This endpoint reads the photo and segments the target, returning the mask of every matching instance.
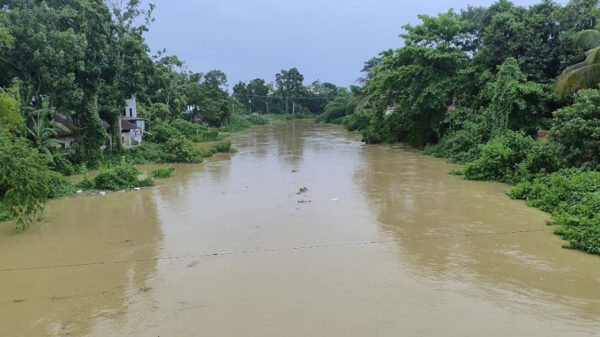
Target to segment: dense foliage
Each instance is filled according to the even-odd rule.
[[[498,181],[519,185],[510,193],[515,198],[527,199],[529,204],[555,214],[555,223],[562,227],[558,231],[573,247],[600,254],[600,219],[597,215],[600,186],[596,181],[600,164],[600,33],[596,29],[600,13],[597,0],[571,0],[564,7],[548,0],[526,8],[501,0],[488,7],[470,7],[459,12],[451,10],[436,16],[419,16],[421,24],[404,26],[404,47],[383,51],[380,55],[365,62],[363,86],[353,93],[356,109],[341,120],[348,129],[362,132],[364,141],[369,143],[401,141],[424,148],[426,152],[465,165],[458,173],[468,179]]]
[[[163,167],[153,170],[150,174],[152,178],[157,179],[161,179],[171,177],[172,173],[176,170],[173,167],[169,166],[165,167]]]
[[[130,190],[137,187],[146,187],[151,186],[155,183],[150,179],[146,179],[140,180],[139,178],[140,172],[133,165],[126,163],[122,163],[113,167],[101,169],[99,173],[92,179],[93,189],[114,191],[121,190]]]
[[[82,167],[103,168],[98,183],[87,181],[82,188],[130,188],[137,185],[132,169],[118,166],[124,156],[130,163],[165,162],[200,162],[202,158],[220,151],[232,151],[230,143],[218,144],[208,149],[198,149],[192,142],[219,141],[228,133],[270,122],[261,114],[272,113],[321,114],[339,90],[334,84],[316,81],[305,87],[304,77],[296,67],[275,74],[272,84],[261,78],[236,85],[230,95],[226,74],[219,70],[200,72],[189,71],[182,60],[161,50],[152,56],[144,36],[153,20],[154,5],[137,0],[116,1],[96,0],[35,1],[21,0],[6,0],[0,7],[0,121],[3,161],[0,174],[0,220],[17,217],[21,230],[40,214],[47,199],[72,194],[74,187],[62,176],[82,172]],[[138,115],[147,121],[142,145],[124,150],[121,140],[121,121],[126,99],[136,97]],[[74,132],[75,143],[66,149],[59,134]],[[124,174],[126,183],[117,180],[118,174]]]
[[[36,150],[30,147],[27,140],[12,135],[0,127],[0,197],[9,216],[17,219],[18,229],[25,230],[36,218],[40,216],[50,192],[50,187],[48,178],[47,159]]]

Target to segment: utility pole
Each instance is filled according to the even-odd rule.
[[[266,103],[266,114],[269,114],[269,103],[268,98],[267,96]]]
[[[252,100],[250,97],[249,102],[250,114],[252,114]]]
[[[295,114],[295,102],[293,102],[293,109],[292,114]]]

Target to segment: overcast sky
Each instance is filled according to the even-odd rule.
[[[248,81],[257,77],[272,81],[276,72],[296,66],[305,77],[305,85],[317,79],[334,83],[340,86],[347,86],[354,83],[359,76],[364,61],[386,49],[401,46],[401,40],[398,36],[402,31],[401,26],[407,23],[416,24],[418,14],[434,15],[447,10],[451,7],[458,10],[470,5],[487,6],[494,2],[490,0],[457,0],[453,1],[431,0],[221,0],[151,0],[157,5],[154,14],[156,20],[145,37],[153,52],[166,47],[168,54],[175,54],[185,61],[188,69],[195,72],[204,72],[214,69],[223,70],[228,76],[230,87],[239,81]],[[514,4],[527,6],[541,1],[527,0],[514,0]],[[564,4],[566,0],[557,1]]]

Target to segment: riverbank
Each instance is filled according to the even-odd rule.
[[[228,139],[234,134],[246,130],[255,125],[266,125],[288,120],[301,119],[311,119],[315,117],[311,115],[262,115],[254,114],[252,115],[234,115],[226,124],[219,128],[213,128],[196,124],[180,119],[169,122],[152,122],[149,126],[148,140],[137,146],[126,149],[118,153],[107,153],[97,165],[95,169],[90,170],[84,165],[75,165],[70,162],[67,157],[57,157],[51,164],[51,169],[44,174],[48,189],[47,199],[68,197],[78,194],[96,194],[119,190],[127,190],[154,186],[153,177],[144,177],[140,179],[141,172],[135,166],[150,164],[199,163],[217,153],[230,153],[235,151]],[[15,219],[15,213],[0,199],[0,221],[9,221]],[[25,222],[19,221],[17,228],[24,231],[32,219],[24,218]]]
[[[591,163],[581,166],[570,166],[565,157],[560,156],[559,144],[550,139],[535,139],[522,133],[509,130],[483,144],[462,145],[470,139],[464,131],[453,132],[439,143],[419,149],[425,154],[441,158],[460,166],[448,173],[460,176],[467,180],[499,182],[512,185],[507,194],[514,199],[524,200],[528,206],[535,207],[549,213],[553,218],[547,223],[555,228],[555,233],[568,242],[563,248],[583,250],[588,253],[600,255],[600,195],[600,174]],[[362,111],[337,119],[335,124],[341,124],[350,132],[362,133],[363,141],[370,142],[367,132],[370,117]]]
[[[524,336],[593,337],[600,328],[599,258],[578,251],[558,249],[563,242],[544,224],[549,215],[505,196],[506,184],[465,181],[446,172],[460,167],[402,145],[367,145],[338,126],[293,121],[249,129],[229,137],[237,154],[217,154],[202,164],[174,164],[175,173],[152,188],[94,196],[49,201],[43,220],[26,232],[17,234],[9,223],[0,224],[0,310],[0,336],[184,336],[247,337],[304,336],[399,336]],[[301,186],[309,189],[298,196]]]

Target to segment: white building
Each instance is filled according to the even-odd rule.
[[[126,104],[124,114],[121,118],[120,125],[121,143],[122,141],[123,146],[128,147],[138,145],[142,143],[143,134],[145,131],[145,120],[137,117],[137,104],[135,96],[132,96],[130,99],[126,100]]]

